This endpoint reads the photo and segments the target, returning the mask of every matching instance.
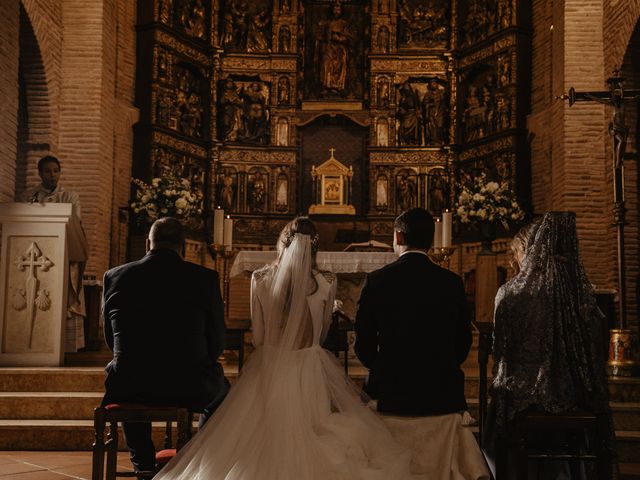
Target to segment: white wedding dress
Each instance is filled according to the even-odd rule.
[[[252,279],[252,330],[256,348],[240,377],[221,406],[198,433],[155,478],[161,480],[396,480],[417,478],[410,474],[411,453],[396,442],[380,418],[360,402],[358,392],[345,376],[335,357],[320,346],[330,324],[336,285],[335,275],[316,272],[311,277],[312,262],[309,236],[297,234],[283,254],[278,267],[269,266],[255,272]]]

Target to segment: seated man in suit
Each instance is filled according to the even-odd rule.
[[[379,412],[415,415],[441,415],[461,411],[467,408],[464,392],[464,374],[460,366],[467,357],[471,343],[471,328],[463,283],[459,276],[434,264],[427,256],[434,235],[434,220],[426,209],[414,208],[402,213],[394,222],[394,249],[400,255],[398,260],[368,275],[362,290],[355,325],[356,336],[355,349],[357,355],[370,372],[364,391],[377,402]]]
[[[223,308],[217,272],[182,260],[185,239],[183,227],[177,219],[161,218],[152,225],[147,242],[147,253],[142,259],[111,269],[105,273],[103,307],[105,338],[115,356],[106,368],[104,405],[115,402],[136,402],[151,404],[185,406],[204,413],[201,419],[201,425],[222,401],[229,388],[217,359],[224,349],[225,328]],[[153,470],[155,465],[155,452],[151,437],[151,425],[142,423],[124,423],[123,428],[135,470]]]

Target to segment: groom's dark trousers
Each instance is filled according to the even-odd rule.
[[[185,261],[174,251],[167,249],[158,249],[149,251],[142,259],[108,270],[104,276],[103,315],[106,341],[113,352],[113,359],[106,367],[105,394],[102,405],[118,402],[138,402],[148,404],[185,406],[204,413],[206,419],[223,400],[228,390],[228,384],[217,360],[224,347],[225,330],[223,308],[217,272]],[[151,425],[142,423],[124,423],[123,430],[135,470],[153,470],[155,465],[155,452],[151,437]]]
[[[398,260],[368,275],[362,290],[356,318],[356,334],[355,351],[360,360],[369,370],[369,377],[364,389],[367,394],[378,401],[378,410],[387,413],[422,415],[438,415],[462,411],[467,408],[464,392],[464,374],[460,366],[468,355],[472,338],[466,298],[461,277],[434,264],[425,254],[410,251],[401,256]]]

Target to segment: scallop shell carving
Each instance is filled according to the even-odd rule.
[[[15,293],[14,294],[12,298],[12,306],[15,310],[20,311],[26,308],[26,303],[25,292],[24,290],[20,290]]]
[[[49,309],[51,305],[51,301],[49,297],[49,292],[45,289],[38,291],[38,294],[35,300],[35,303],[38,309],[45,311]]]

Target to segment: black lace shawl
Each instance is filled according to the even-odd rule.
[[[575,214],[568,212],[549,212],[529,232],[526,251],[521,271],[499,289],[495,300],[494,331],[494,376],[492,388],[492,400],[496,416],[495,433],[500,434],[517,413],[532,408],[552,413],[557,413],[579,408],[605,413],[609,411],[602,329],[603,315],[597,306],[593,290],[587,278],[578,250]]]

